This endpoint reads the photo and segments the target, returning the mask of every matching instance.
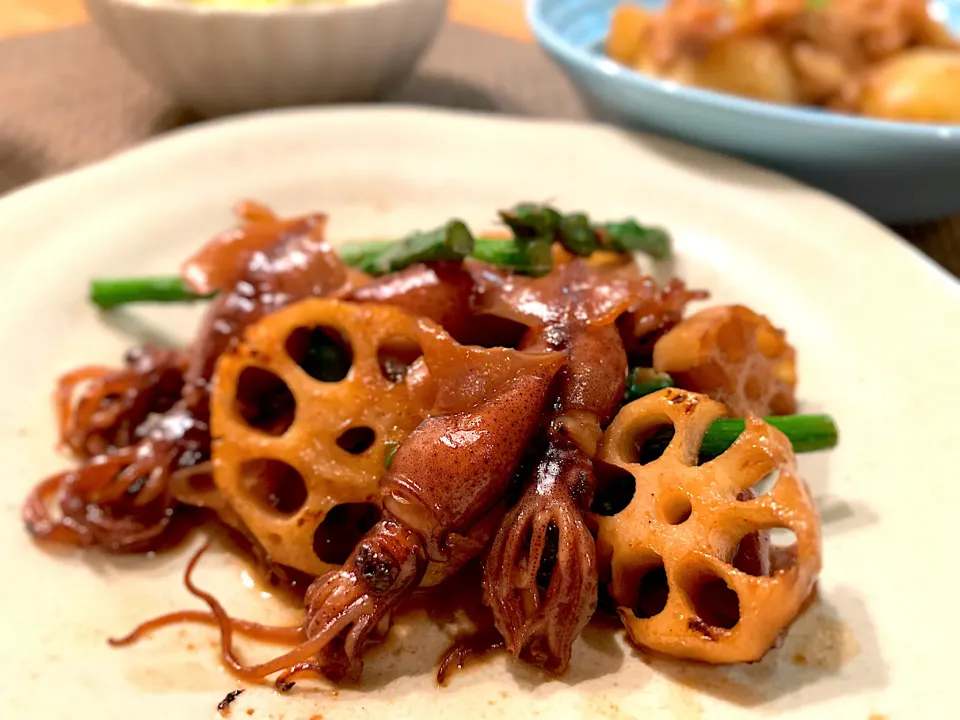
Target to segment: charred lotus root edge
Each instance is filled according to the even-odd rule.
[[[424,418],[433,401],[430,379],[420,353],[418,321],[400,310],[386,306],[362,305],[326,299],[309,299],[269,316],[250,328],[242,342],[219,360],[212,395],[213,454],[216,484],[273,561],[316,576],[336,568],[345,557],[323,557],[315,542],[318,529],[331,512],[354,533],[342,552],[351,551],[355,542],[379,518],[380,498],[378,488],[391,442],[399,444]],[[346,356],[343,377],[319,379],[310,371],[310,333],[316,333]]]
[[[733,305],[707,308],[683,320],[656,342],[653,355],[654,367],[657,371],[671,373],[679,387],[705,394],[726,404],[737,417],[793,414],[796,410],[795,391],[797,381],[795,349],[787,343],[785,333],[773,326],[767,318],[743,306]]]
[[[609,590],[631,639],[639,646],[670,655],[713,663],[753,662],[763,656],[798,613],[812,589],[821,566],[820,522],[809,490],[797,474],[794,454],[786,436],[757,418],[748,418],[746,428],[730,449],[712,461],[697,466],[701,438],[713,421],[728,414],[727,407],[704,396],[669,388],[633,402],[622,409],[604,435],[601,459],[631,474],[635,481],[635,494],[623,510],[611,516],[596,517],[601,567],[609,567]],[[770,576],[752,575],[732,565],[742,539],[776,528],[787,528],[797,536],[794,546],[773,556]],[[671,424],[676,434],[661,457],[641,466],[636,448],[656,428]],[[753,499],[747,491],[775,471],[779,475],[769,491]],[[651,588],[648,577],[665,576],[667,595]],[[644,593],[659,594],[659,602]]]

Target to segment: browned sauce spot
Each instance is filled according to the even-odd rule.
[[[223,716],[229,715],[231,711],[231,704],[246,690],[242,689],[238,689],[228,692],[225,696],[218,704],[217,707],[218,712]]]
[[[441,658],[437,671],[436,680],[439,685],[444,685],[452,671],[462,669],[467,662],[489,656],[493,651],[503,648],[504,642],[499,632],[494,627],[474,631],[468,634],[455,638],[452,644]]]
[[[698,617],[691,617],[688,622],[688,626],[692,631],[696,632],[709,640],[713,640],[715,639],[712,633],[710,626]]]

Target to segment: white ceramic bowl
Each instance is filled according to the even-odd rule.
[[[155,85],[207,116],[264,108],[334,102],[373,100],[409,73],[438,30],[445,16],[447,0],[358,0],[348,3],[327,0],[311,4],[250,9],[213,8],[175,0],[84,0],[92,20],[124,56]]]

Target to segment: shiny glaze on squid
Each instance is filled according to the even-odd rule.
[[[518,326],[506,319],[487,314],[478,314],[480,310],[477,306],[477,288],[474,274],[458,262],[436,262],[428,264],[417,264],[400,271],[374,279],[352,291],[346,299],[358,302],[382,303],[401,308],[415,316],[432,320],[442,326],[454,339],[463,344],[489,346],[512,345],[519,339]],[[474,269],[487,266],[476,262]]]
[[[438,323],[457,340],[463,342],[469,331],[470,321],[470,307],[473,290],[473,280],[459,262],[437,262],[429,265],[419,264],[375,279],[351,292],[347,299],[354,301],[387,304],[400,308],[417,317],[428,318]]]

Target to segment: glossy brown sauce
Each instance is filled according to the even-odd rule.
[[[414,593],[399,610],[402,615],[421,613],[440,630],[464,626],[463,617],[469,627],[456,633],[449,647],[437,660],[436,682],[440,685],[447,684],[451,676],[468,665],[472,667],[503,648],[503,640],[494,626],[493,613],[482,603],[482,564],[475,559],[453,577],[434,587]]]

